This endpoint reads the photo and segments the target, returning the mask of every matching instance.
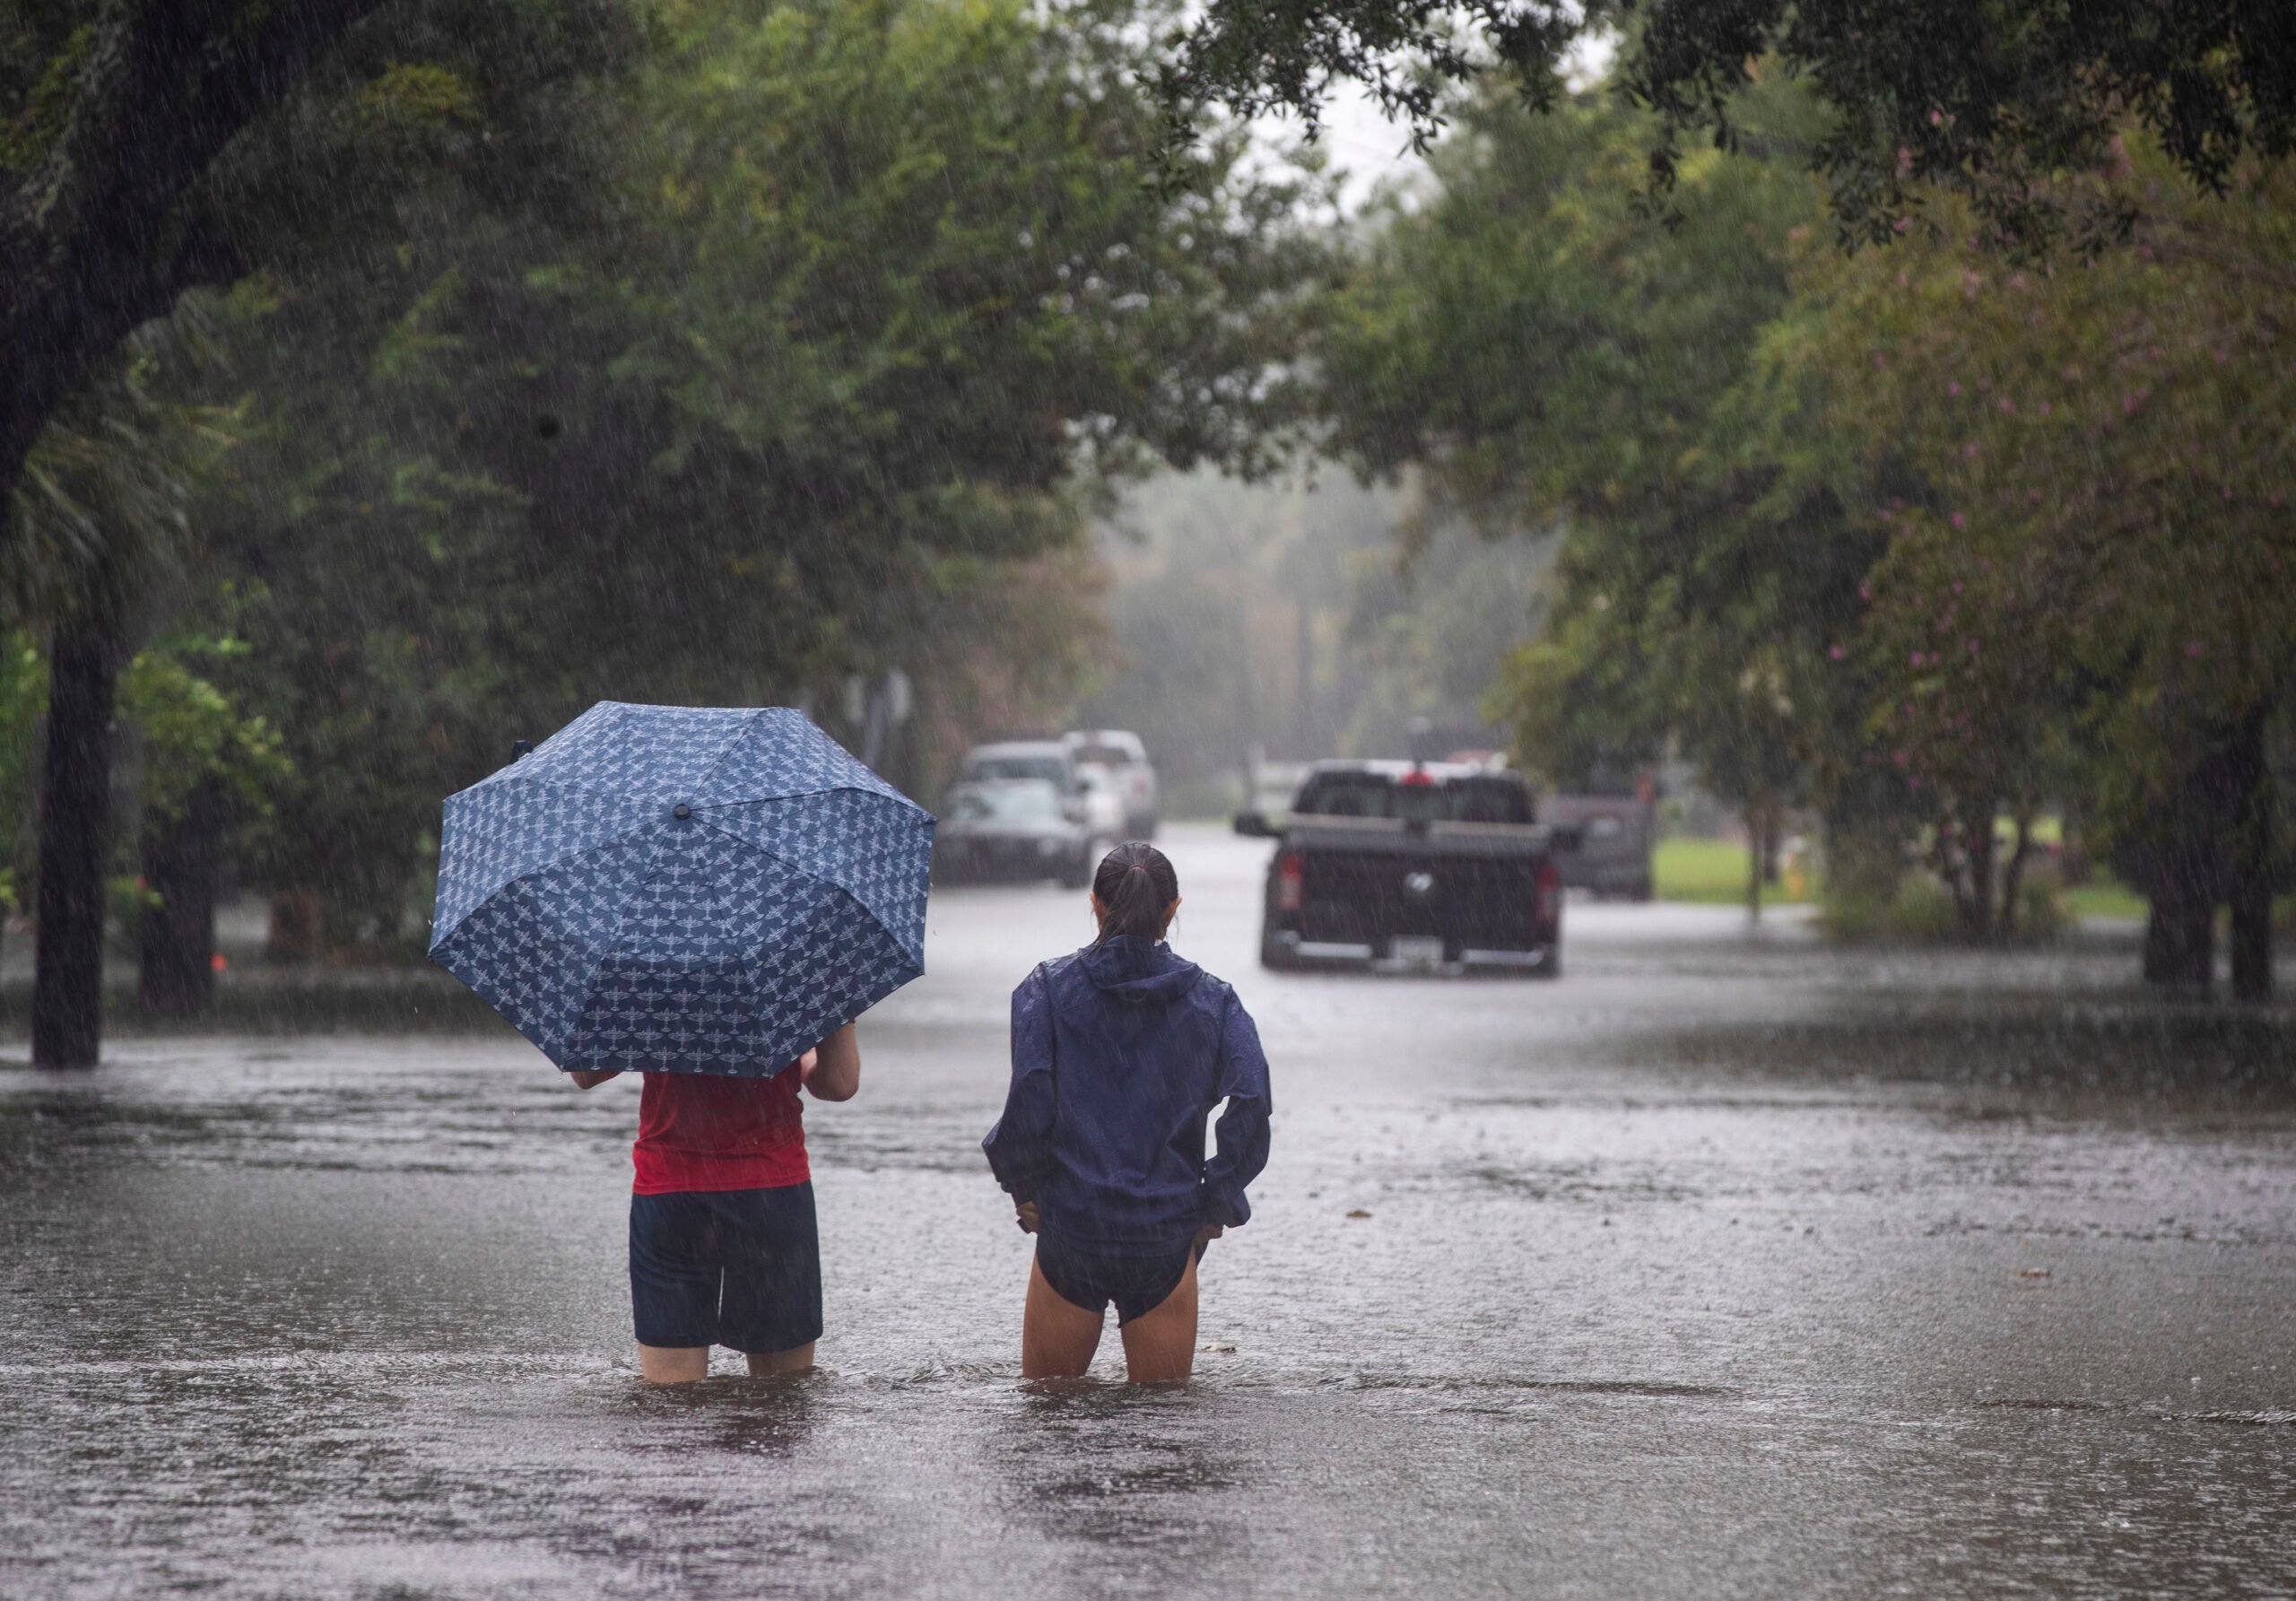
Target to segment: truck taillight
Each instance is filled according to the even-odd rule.
[[[1562,888],[1560,870],[1551,858],[1541,862],[1535,873],[1535,919],[1540,925],[1552,926],[1559,920]]]
[[[1300,855],[1287,850],[1280,856],[1276,864],[1276,884],[1275,903],[1278,910],[1289,912],[1300,910],[1303,900],[1303,864]]]

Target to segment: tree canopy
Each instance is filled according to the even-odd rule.
[[[1994,241],[2042,251],[2069,232],[2087,249],[2125,235],[2132,213],[2112,197],[2065,190],[2060,174],[2107,165],[2109,142],[2131,123],[2148,132],[2187,180],[2218,193],[2245,152],[2283,158],[2296,144],[2296,32],[2279,0],[1909,0],[1881,6],[1842,0],[1209,0],[1178,36],[1164,88],[1183,128],[1189,108],[1215,100],[1243,113],[1290,112],[1313,126],[1335,84],[1357,81],[1422,139],[1443,122],[1448,87],[1496,71],[1537,109],[1552,109],[1570,54],[1588,39],[1622,30],[1617,85],[1655,117],[1645,141],[1645,193],[1657,199],[1673,189],[1689,145],[1701,137],[1727,148],[1757,135],[1741,115],[1764,62],[1808,80],[1831,114],[1800,152],[1827,181],[1830,204],[1846,238],[1879,241],[1949,194],[1966,197]]]

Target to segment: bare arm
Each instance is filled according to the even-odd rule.
[[[587,1090],[620,1075],[621,1070],[586,1071],[577,1070],[570,1072],[566,1075],[578,1089]]]
[[[849,1022],[800,1060],[802,1084],[819,1101],[840,1101],[851,1099],[858,1090],[860,1066],[856,1024]]]

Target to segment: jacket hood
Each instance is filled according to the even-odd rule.
[[[1174,954],[1166,944],[1135,936],[1117,936],[1083,949],[1079,954],[1080,966],[1095,988],[1103,992],[1133,1001],[1169,1001],[1185,995],[1196,985],[1201,969]]]

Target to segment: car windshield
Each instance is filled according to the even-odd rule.
[[[1413,783],[1377,773],[1323,773],[1309,779],[1292,809],[1299,814],[1394,819],[1417,822],[1528,823],[1534,820],[1528,789],[1518,779],[1493,777],[1464,778]]]
[[[1041,779],[1059,786],[1070,779],[1069,766],[1061,755],[1048,754],[1004,754],[977,757],[968,763],[968,778],[981,781]]]
[[[952,797],[952,814],[957,820],[970,822],[1035,822],[1056,820],[1061,816],[1058,794],[1050,781],[1040,779],[1019,779],[970,785],[959,788]]]

